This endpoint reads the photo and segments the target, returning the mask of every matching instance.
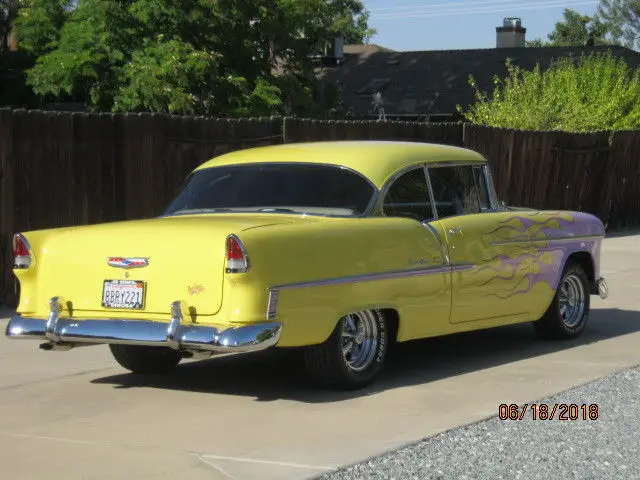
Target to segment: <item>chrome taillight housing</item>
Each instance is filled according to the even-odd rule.
[[[30,267],[33,263],[33,258],[30,245],[26,238],[20,233],[16,233],[13,238],[14,269],[25,269]]]
[[[245,247],[237,236],[231,233],[226,239],[226,273],[246,273],[249,269],[249,259]]]

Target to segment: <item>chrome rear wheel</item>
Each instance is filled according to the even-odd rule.
[[[354,371],[359,372],[366,370],[375,359],[378,348],[378,344],[379,328],[376,316],[370,311],[365,311],[347,315],[341,323],[342,352],[344,360],[349,368]]]
[[[377,310],[364,310],[348,314],[339,320],[331,336],[322,344],[310,346],[305,349],[305,363],[308,371],[316,381],[327,387],[345,390],[359,389],[370,383],[377,375],[383,366],[389,343],[389,330],[387,321],[383,313]]]

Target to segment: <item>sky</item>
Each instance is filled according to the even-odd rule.
[[[377,30],[377,34],[372,38],[370,42],[398,51],[491,48],[496,47],[496,34],[495,27],[501,26],[505,17],[517,17],[522,19],[523,26],[527,29],[526,40],[540,38],[547,39],[547,34],[552,31],[556,22],[562,19],[562,13],[565,8],[570,8],[583,14],[592,15],[596,10],[598,1],[588,0],[395,0],[363,0],[370,13],[369,25]]]

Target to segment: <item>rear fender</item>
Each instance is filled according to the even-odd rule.
[[[252,270],[244,276],[234,277],[235,287],[254,291],[257,299],[267,297],[262,315],[284,324],[279,346],[300,346],[321,343],[329,337],[340,318],[349,313],[366,309],[394,309],[401,319],[398,331],[398,339],[405,340],[422,337],[431,329],[446,328],[450,311],[450,270],[438,240],[432,231],[413,220],[394,218],[373,218],[369,219],[329,219],[311,224],[281,225],[242,232],[241,237],[252,260]],[[430,322],[424,322],[427,306]]]

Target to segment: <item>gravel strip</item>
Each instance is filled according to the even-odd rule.
[[[534,403],[549,405],[549,416],[554,404],[599,405],[598,420],[583,420],[583,412],[589,417],[589,410],[577,409],[578,420],[558,421],[560,409],[556,411],[554,420],[533,420],[533,410],[526,410],[523,420],[501,420],[496,417],[443,433],[360,464],[347,467],[319,477],[324,480],[361,479],[461,479],[541,479],[545,480],[564,479],[640,479],[640,366],[598,380]],[[564,412],[567,417],[576,413],[575,409]]]

